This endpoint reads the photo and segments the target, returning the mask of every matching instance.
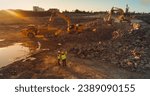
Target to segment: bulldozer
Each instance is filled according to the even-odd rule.
[[[35,25],[31,24],[29,25],[25,28],[21,30],[21,34],[22,33],[26,36],[30,38],[36,37],[34,36],[37,35],[38,30],[37,29]]]
[[[30,38],[34,38],[39,35],[43,35],[44,37],[49,38],[53,36],[57,36],[59,34],[56,34],[60,32],[58,31],[62,31],[56,28],[51,28],[46,25],[40,26],[39,25],[37,26],[33,24],[29,24],[27,27],[21,30],[21,33],[25,35],[23,36],[26,36]]]

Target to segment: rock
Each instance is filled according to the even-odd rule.
[[[77,53],[77,55],[79,55],[83,52],[82,51],[80,48]]]
[[[128,66],[132,66],[134,64],[130,61],[127,62]]]
[[[143,67],[150,69],[150,64],[147,64]]]
[[[88,58],[92,58],[92,56],[90,55],[85,56]]]
[[[149,67],[150,65],[147,65],[150,61],[149,56],[150,58],[150,44],[149,40],[150,42],[149,36],[150,38],[150,32],[148,35],[148,30],[140,29],[141,30],[132,31],[131,33],[124,31],[120,29],[120,33],[118,33],[122,35],[119,35],[116,39],[100,42],[102,41],[97,41],[92,43],[83,45],[79,45],[77,48],[79,51],[74,54],[79,55],[80,55],[81,58],[96,58],[109,63],[111,62],[113,64],[120,64],[118,65],[124,68],[127,68],[132,69],[137,68],[144,71],[143,66]],[[93,39],[95,39],[94,36]],[[150,31],[150,28],[149,29]]]
[[[86,56],[82,54],[81,55],[80,57],[82,58],[86,58]]]

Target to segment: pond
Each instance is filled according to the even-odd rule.
[[[16,43],[10,46],[0,48],[0,68],[7,65],[12,63],[18,60],[20,60],[26,57],[27,57],[30,52],[30,51],[28,47],[24,47],[21,43]]]
[[[0,42],[5,41],[5,39],[0,39]]]

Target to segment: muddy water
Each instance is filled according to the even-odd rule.
[[[14,62],[15,61],[25,58],[30,52],[29,48],[27,47],[22,46],[22,44],[21,43],[17,43],[11,46],[5,47],[0,48],[0,68]]]

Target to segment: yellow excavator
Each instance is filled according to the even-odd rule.
[[[70,18],[62,13],[60,12],[53,12],[50,18],[49,17],[49,22],[53,22],[57,16],[58,17],[59,17],[63,19],[67,22],[67,29],[66,29],[68,33],[73,33],[77,32],[78,33],[83,31],[84,30],[84,26],[80,24],[72,24]]]
[[[126,22],[130,24],[132,29],[132,30],[136,30],[140,29],[141,25],[141,24],[137,22],[133,22],[132,19],[136,17],[132,16],[130,16],[129,11],[128,13],[129,9],[128,4],[126,7],[125,13],[123,9],[115,7],[112,7],[112,8],[108,14],[103,18],[105,23],[109,25],[113,25],[113,23],[117,22],[121,23],[122,22]]]
[[[126,15],[126,14],[123,9],[115,7],[112,7],[112,8],[108,14],[104,17],[104,22],[106,22],[108,24],[112,24],[114,22],[129,22],[130,24],[130,19],[131,19],[129,15]]]
[[[54,11],[49,19],[49,22],[53,22],[54,21],[56,17],[60,17],[66,21],[67,23],[67,29],[66,29],[68,33],[80,33],[86,31],[84,30],[93,31],[96,32],[94,31],[95,29],[95,25],[97,24],[97,20],[93,20],[85,23],[73,24],[70,19],[69,17],[64,14],[60,12],[56,11],[55,13]]]

